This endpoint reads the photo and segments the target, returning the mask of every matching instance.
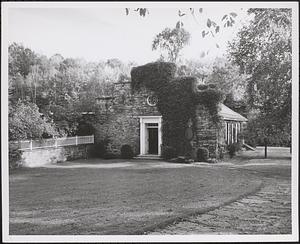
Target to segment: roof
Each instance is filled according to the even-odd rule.
[[[246,118],[238,113],[234,111],[228,107],[223,104],[221,104],[221,109],[219,113],[220,116],[223,117],[224,120],[231,120],[244,122],[248,121],[247,118]]]

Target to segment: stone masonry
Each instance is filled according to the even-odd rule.
[[[141,91],[133,91],[131,88],[131,82],[124,82],[120,83],[115,83],[113,91],[108,98],[103,97],[98,100],[98,103],[100,107],[100,111],[98,123],[96,126],[95,143],[107,140],[107,151],[114,154],[120,154],[121,146],[127,144],[133,148],[135,156],[139,154],[140,148],[139,142],[140,138],[140,133],[139,116],[159,116],[160,114],[155,106],[149,106],[147,103],[147,96],[152,95],[151,91],[147,91],[146,89],[141,89]]]
[[[144,88],[138,91],[131,89],[131,82],[118,82],[120,83],[115,83],[111,93],[104,97],[100,97],[97,102],[99,107],[98,122],[96,125],[95,142],[97,143],[105,141],[107,152],[114,154],[119,155],[122,145],[129,144],[133,149],[135,155],[138,155],[140,151],[140,131],[139,116],[159,116],[160,114],[156,107],[147,105],[147,98],[149,95],[153,95],[153,92]],[[221,142],[219,138],[220,133],[217,128],[211,120],[208,112],[206,108],[199,105],[196,112],[197,115],[194,127],[194,137],[192,144],[195,153],[198,147],[204,147],[208,149],[210,153],[210,157],[218,157],[218,143]]]

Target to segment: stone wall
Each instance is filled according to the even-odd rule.
[[[109,96],[98,100],[99,112],[97,115],[97,120],[95,136],[95,143],[106,142],[106,148],[108,153],[119,155],[122,145],[129,144],[133,149],[135,155],[138,155],[140,151],[140,129],[139,116],[155,116],[160,115],[156,106],[149,106],[147,103],[147,97],[154,94],[150,91],[145,89],[142,89],[133,93],[130,82],[123,83],[115,83],[113,91]],[[196,157],[196,152],[199,147],[204,147],[208,149],[212,158],[219,157],[219,146],[224,147],[224,126],[220,129],[214,124],[208,111],[203,105],[197,105],[196,118],[193,125],[195,135],[194,139],[191,143],[194,150],[193,157]]]
[[[208,149],[209,151],[209,157],[214,158],[219,157],[218,146],[218,145],[220,138],[220,132],[216,125],[212,122],[211,117],[208,111],[204,106],[200,105],[198,105],[196,110],[195,127],[196,139],[195,137],[194,145],[199,148],[200,147],[204,147]]]
[[[61,162],[84,158],[87,158],[88,150],[91,145],[79,145],[75,146],[69,146],[54,148],[47,148],[28,150],[22,151],[21,158],[20,162],[22,166],[29,167],[38,167],[49,164],[55,164]]]
[[[139,142],[140,138],[140,131],[139,116],[156,116],[160,114],[155,106],[149,106],[147,103],[147,97],[153,94],[152,92],[142,88],[140,91],[132,91],[130,82],[125,82],[121,83],[115,83],[113,91],[107,99],[98,99],[99,113],[95,116],[97,116],[98,123],[96,124],[95,143],[107,141],[107,152],[112,154],[119,155],[122,145],[129,144],[133,149],[135,155],[138,155],[140,151],[140,146]]]

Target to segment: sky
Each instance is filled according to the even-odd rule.
[[[63,8],[59,7],[42,7],[37,6],[33,7],[19,8],[21,7],[9,8],[8,13],[8,39],[9,43],[15,42],[20,43],[38,53],[43,54],[49,57],[57,53],[61,54],[63,57],[82,58],[88,61],[98,61],[113,58],[117,58],[125,62],[133,61],[139,64],[155,61],[159,56],[159,52],[151,50],[151,45],[154,37],[166,27],[174,28],[178,20],[183,21],[184,25],[183,27],[191,33],[191,39],[189,45],[183,49],[182,58],[187,59],[201,60],[207,62],[211,62],[217,57],[221,57],[226,51],[227,42],[233,39],[240,28],[244,25],[248,23],[250,17],[246,14],[247,9],[239,7],[223,6],[208,7],[204,8],[202,13],[197,12],[194,17],[188,14],[180,18],[178,15],[178,7],[174,6],[159,8],[157,7],[149,8],[149,14],[145,17],[141,17],[131,8],[128,16],[126,15],[125,7],[117,7],[101,6],[91,7],[87,6],[74,8],[72,5]],[[203,38],[201,32],[206,25],[207,17],[219,24],[224,14],[227,14],[231,12],[237,13],[236,24],[230,28],[221,28],[221,32],[214,38],[210,36]],[[208,53],[205,57],[200,57],[203,52]],[[188,8],[180,8],[184,11],[188,12]],[[215,47],[217,43],[220,48]]]

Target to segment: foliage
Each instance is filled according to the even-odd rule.
[[[236,155],[236,153],[239,149],[239,144],[237,143],[232,143],[227,146],[228,152],[231,158]]]
[[[131,146],[126,144],[125,146],[124,144],[121,148],[121,158],[124,159],[132,159],[134,155],[133,151]]]
[[[170,159],[175,158],[178,156],[175,148],[174,147],[166,146],[163,145],[162,148],[162,158],[166,159],[166,160]]]
[[[219,161],[215,158],[208,158],[207,161],[208,163],[213,164],[218,162]]]
[[[152,45],[152,50],[156,50],[159,49],[162,51],[166,51],[167,53],[167,57],[164,57],[162,54],[163,60],[176,63],[177,59],[178,61],[180,51],[189,43],[190,35],[184,28],[177,27],[173,29],[167,28],[166,28],[154,38]]]
[[[265,121],[261,119],[259,115],[256,116],[258,117],[250,118],[248,122],[246,129],[244,133],[245,143],[250,145],[254,147],[258,146],[256,145],[263,146],[264,144],[264,138],[266,137],[264,133],[265,132],[260,129],[264,126]],[[274,133],[272,136],[268,137],[268,145],[271,146],[290,146],[291,140],[291,136],[290,131],[289,129],[277,130],[277,132],[274,128]],[[290,125],[285,125],[288,126]]]
[[[93,144],[91,148],[90,149],[89,153],[88,153],[90,157],[103,158],[104,158],[107,153],[107,146],[109,142],[107,139],[106,139],[99,141]]]
[[[145,65],[132,68],[131,73],[131,81],[133,90],[137,90],[144,86],[145,88],[145,86],[151,90],[155,90],[156,89],[158,90],[166,86],[169,80],[173,79],[175,77],[176,69],[176,65],[172,63],[162,62],[152,62],[154,63],[149,63]]]
[[[205,83],[206,80],[208,75],[211,73],[211,64],[209,64],[205,62],[201,62],[198,60],[184,60],[180,66],[178,67],[177,74],[179,76],[192,76],[197,78],[201,83]]]
[[[211,18],[203,19],[201,21],[201,22],[205,22],[207,27],[202,29],[201,31],[203,39],[206,35],[210,35],[213,37],[220,32],[221,28],[231,27],[234,25],[235,21],[234,19],[238,16],[235,12],[231,12],[227,14],[226,14],[219,18],[221,20],[215,20],[217,19],[212,20]],[[176,27],[181,28],[183,25],[182,17],[183,18],[187,16],[190,15],[199,26],[199,22],[197,18],[198,17],[202,18],[204,11],[205,13],[205,9],[201,8],[187,8],[185,9],[175,9],[173,10],[178,11],[178,15],[180,19],[176,24]],[[149,8],[135,8],[137,9],[133,9],[139,16],[144,17],[150,14]],[[125,12],[128,16],[131,10],[130,8],[125,8]]]
[[[42,115],[39,111],[38,107],[34,104],[29,102],[23,102],[19,101],[14,105],[9,108],[9,140],[33,139],[51,136],[55,136],[57,133],[53,124],[48,121],[45,117],[42,117]]]
[[[218,59],[214,64],[211,72],[207,77],[205,82],[208,84],[212,83],[216,85],[219,89],[223,91],[225,95],[231,94],[233,96],[233,100],[237,101],[243,99],[245,92],[247,76],[244,74],[240,74],[238,66],[231,63],[224,59]]]
[[[204,105],[208,110],[211,116],[213,122],[214,122],[217,124],[220,120],[219,113],[218,115],[219,109],[218,103],[219,104],[223,99],[224,101],[224,95],[220,90],[211,88],[208,86],[207,90],[206,88],[205,90],[203,86],[200,88],[203,90],[198,91],[196,99],[197,103],[200,104]]]
[[[21,166],[20,160],[21,158],[21,154],[20,150],[18,150],[19,148],[17,143],[9,142],[9,168],[12,169],[17,168]]]
[[[187,155],[191,149],[187,140],[185,140],[185,131],[190,120],[194,121],[195,119],[196,105],[201,104],[207,107],[213,117],[213,121],[217,123],[218,119],[217,112],[219,107],[219,103],[222,98],[221,92],[210,88],[204,91],[199,91],[197,88],[197,79],[194,77],[180,77],[174,78],[176,67],[173,63],[157,62],[134,68],[131,73],[133,88],[138,89],[143,86],[153,91],[158,96],[158,102],[157,107],[164,119],[162,126],[163,132],[163,139],[165,146],[167,146],[175,148],[178,155]]]
[[[18,74],[22,76],[24,78],[29,74],[31,70],[31,66],[33,66],[36,62],[36,55],[33,51],[28,48],[25,48],[21,45],[16,44],[18,43],[12,43],[9,47],[9,74],[10,76],[14,76]]]
[[[292,68],[291,9],[286,9],[274,8],[272,9],[251,9],[247,12],[254,16],[249,26],[244,27],[238,34],[238,38],[230,44],[230,53],[233,62],[239,66],[241,72],[248,75],[246,91],[247,93],[247,101],[252,110],[258,111],[254,120],[258,127],[251,127],[260,132],[252,131],[251,134],[260,134],[261,137],[266,136],[272,138],[279,137],[286,141],[290,139],[291,123],[291,82]]]
[[[197,150],[197,160],[200,162],[207,162],[207,161],[209,157],[209,150],[207,148],[201,147]]]
[[[95,101],[97,97],[111,90],[111,84],[115,82],[128,80],[131,68],[133,63],[126,64],[117,59],[112,59],[95,63],[88,63],[81,59],[65,58],[58,54],[56,54],[49,58],[35,53],[21,44],[13,43],[9,48],[9,107],[14,106],[19,100],[26,101],[36,104],[43,115],[53,121],[60,136],[71,136],[84,131],[81,124],[84,119],[81,114],[83,112],[91,112],[96,111],[97,107]],[[92,124],[88,126],[91,128]]]

